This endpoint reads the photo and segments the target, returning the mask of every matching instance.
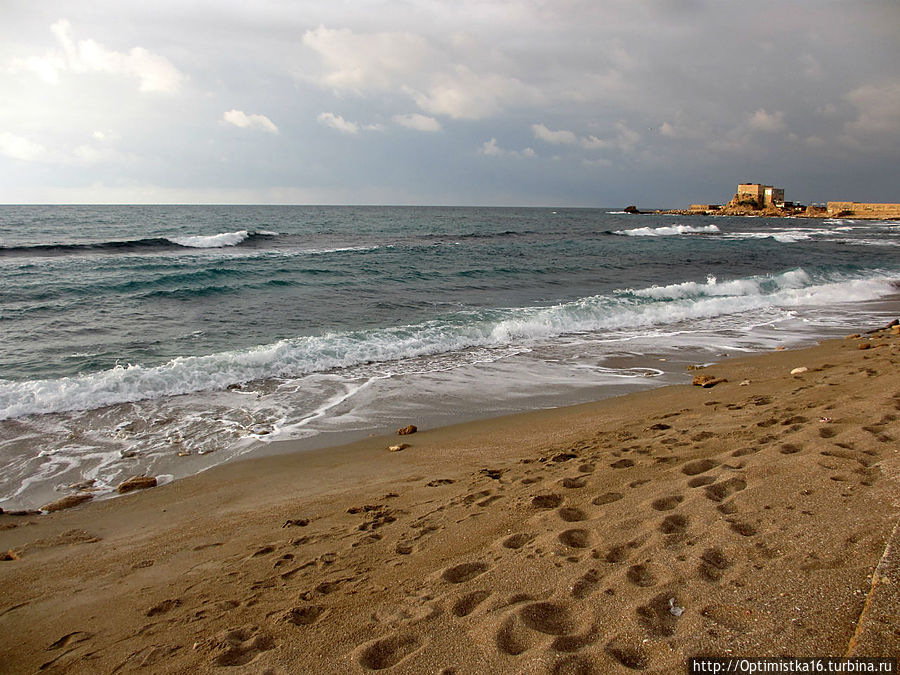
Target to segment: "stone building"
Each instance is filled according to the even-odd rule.
[[[737,186],[737,191],[734,202],[739,203],[751,203],[758,208],[775,207],[781,207],[784,203],[784,189],[775,187],[768,185],[749,183],[742,183]]]

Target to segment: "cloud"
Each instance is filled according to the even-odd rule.
[[[342,133],[355,135],[359,133],[360,129],[359,124],[345,120],[342,116],[328,112],[322,112],[317,118],[319,122],[336,130]]]
[[[752,129],[759,131],[770,133],[774,133],[783,131],[787,128],[784,119],[784,113],[780,111],[771,114],[761,107],[750,116],[749,124]]]
[[[551,144],[562,145],[578,146],[587,150],[607,150],[617,148],[626,152],[630,151],[641,139],[641,135],[632,130],[624,123],[620,121],[615,124],[616,134],[614,138],[608,140],[599,138],[595,135],[584,136],[580,137],[570,130],[551,130],[543,124],[531,124],[531,130],[536,138]]]
[[[355,33],[348,29],[331,29],[321,26],[313,30],[307,31],[302,38],[303,45],[320,55],[325,71],[318,79],[319,84],[339,90],[350,90],[358,93],[392,89],[415,75],[423,63],[429,63],[431,51],[424,38],[410,33],[400,32],[389,32]]]
[[[560,130],[554,131],[542,124],[532,124],[531,128],[534,134],[535,138],[553,144],[560,144],[573,145],[578,142],[578,138],[573,132],[566,130]]]
[[[857,108],[858,113],[856,118],[845,125],[845,129],[848,133],[860,135],[895,135],[900,127],[900,81],[884,83],[879,85],[867,84],[850,91],[844,98]]]
[[[457,119],[481,119],[494,116],[511,106],[535,103],[541,96],[538,89],[513,77],[491,73],[481,74],[464,65],[456,65],[450,72],[434,74],[430,85],[423,91],[409,90],[415,101],[421,109],[432,114],[444,115]]]
[[[48,152],[45,147],[27,138],[8,132],[2,132],[0,135],[0,155],[27,162],[34,162],[44,160],[48,158]]]
[[[394,115],[393,120],[397,125],[419,131],[432,132],[440,131],[442,128],[441,124],[434,118],[416,113],[409,113],[411,114]]]
[[[280,133],[277,127],[267,116],[260,114],[247,114],[241,110],[232,109],[222,114],[222,121],[240,128],[247,129],[253,129],[275,134]]]
[[[41,57],[34,56],[14,59],[12,63],[12,71],[31,71],[44,81],[54,85],[59,83],[61,73],[101,73],[136,78],[139,82],[139,91],[170,93],[177,91],[187,78],[168,60],[141,47],[135,47],[124,53],[107,49],[101,44],[91,39],[76,41],[73,37],[71,23],[63,18],[51,25],[51,29],[62,50],[51,50]]]
[[[532,148],[527,147],[520,151],[503,149],[498,144],[496,138],[492,137],[489,141],[484,142],[479,149],[478,153],[485,156],[498,157],[529,158],[533,158],[537,156],[536,152]]]

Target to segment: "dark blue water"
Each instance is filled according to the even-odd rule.
[[[897,222],[641,216],[591,209],[343,207],[28,206],[0,208],[0,421],[0,459],[9,477],[0,487],[0,502],[65,478],[89,478],[104,486],[124,471],[123,460],[146,460],[141,469],[153,469],[163,457],[185,457],[183,474],[209,464],[200,455],[231,456],[250,439],[313,436],[332,428],[366,430],[386,411],[374,395],[413,410],[425,391],[435,403],[460,398],[458,408],[502,412],[535,404],[536,400],[515,402],[528,389],[571,393],[591,381],[593,388],[665,374],[610,366],[615,358],[703,348],[751,349],[802,341],[856,327],[872,313],[865,303],[892,295],[900,275],[900,226]],[[43,438],[46,455],[23,451],[25,438]],[[491,395],[489,410],[474,392],[480,386]]]

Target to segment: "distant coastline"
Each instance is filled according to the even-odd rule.
[[[876,220],[884,220],[900,218],[900,203],[868,203],[848,201],[830,201],[823,205],[805,205],[784,200],[784,189],[757,183],[742,183],[737,185],[737,191],[728,203],[723,205],[715,204],[692,204],[686,209],[663,209],[648,211],[640,211],[634,206],[625,207],[625,213],[648,213],[666,215],[699,215],[814,218],[822,219],[833,218],[846,218]]]

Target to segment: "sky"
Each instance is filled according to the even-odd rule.
[[[0,0],[0,203],[434,204],[453,205],[686,207],[690,203],[725,203],[739,182],[760,182],[785,188],[787,199],[807,203],[837,200],[900,202],[900,2],[896,0],[579,0],[140,0]]]

